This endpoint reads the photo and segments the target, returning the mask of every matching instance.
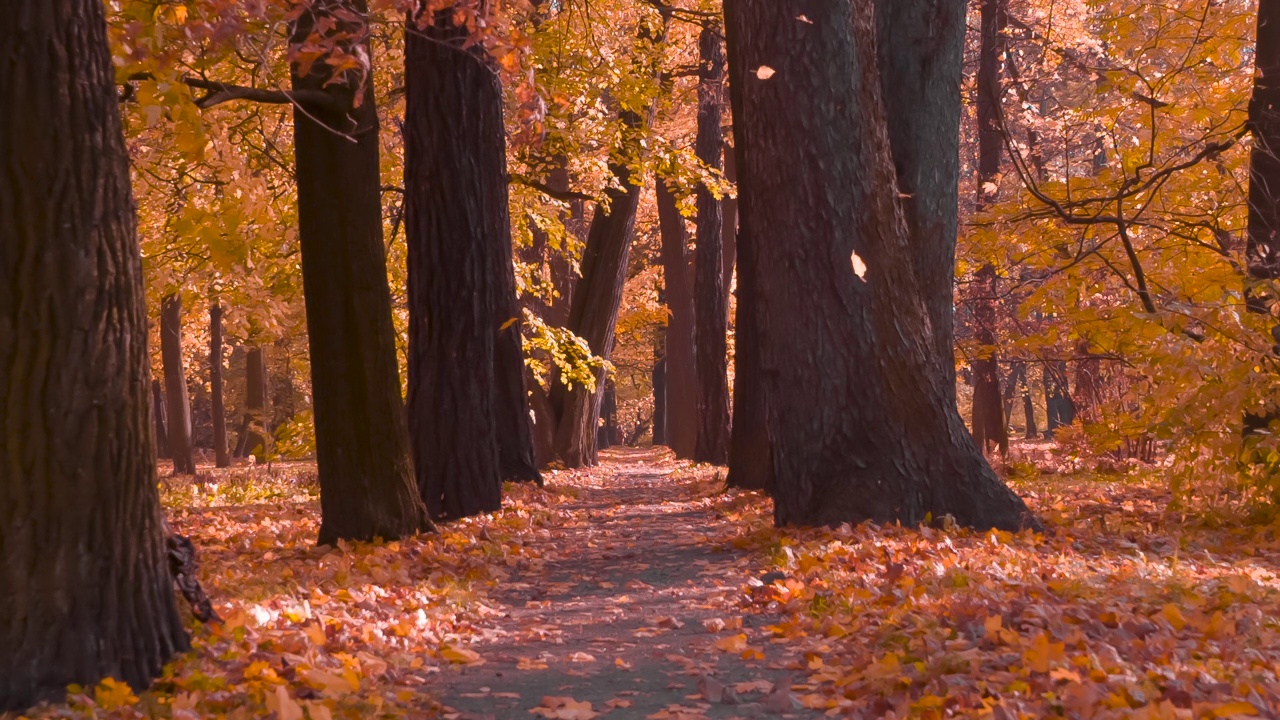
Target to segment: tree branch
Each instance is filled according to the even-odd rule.
[[[508,179],[509,183],[519,184],[537,190],[554,199],[565,201],[580,200],[593,202],[598,199],[590,194],[568,190],[559,190],[546,184],[520,174],[509,174]]]

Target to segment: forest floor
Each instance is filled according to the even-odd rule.
[[[198,480],[167,479],[162,493],[174,530],[192,536],[201,553],[202,580],[224,622],[193,628],[193,651],[178,658],[147,693],[108,680],[94,688],[71,688],[66,704],[38,707],[30,717],[146,717],[305,720],[376,717],[582,720],[812,717],[1175,718],[1280,717],[1280,525],[1246,521],[1201,499],[1179,508],[1158,476],[1148,469],[1125,476],[1041,475],[1014,482],[1049,529],[1043,534],[866,525],[828,529],[773,529],[767,498],[725,489],[718,470],[675,462],[663,451],[621,450],[590,471],[550,473],[546,488],[509,487],[502,512],[447,525],[437,534],[388,543],[315,547],[319,515],[313,465],[295,464],[205,472]]]

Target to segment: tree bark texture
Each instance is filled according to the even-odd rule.
[[[63,698],[69,683],[91,686],[108,675],[143,690],[174,654],[188,648],[166,562],[162,511],[158,497],[152,423],[146,311],[135,215],[102,3],[97,0],[17,0],[7,6],[0,35],[0,181],[0,365],[6,372],[0,383],[0,673],[0,713]]]
[[[429,509],[436,518],[460,518],[500,509],[502,479],[536,479],[515,294],[508,212],[502,94],[498,78],[477,47],[464,49],[467,29],[454,26],[452,7],[409,20],[406,44],[405,186],[406,190],[410,312],[409,417],[419,486]]]
[[[752,249],[741,241],[746,232],[746,216],[740,198],[737,202],[737,300],[735,316],[735,369],[729,461],[726,481],[729,486],[741,489],[772,491],[773,467],[766,419],[765,388],[761,375],[759,357],[757,294],[760,281],[757,275],[758,269]],[[741,152],[736,137],[731,168],[737,168]]]
[[[266,411],[266,394],[267,376],[265,355],[262,347],[254,346],[249,348],[245,354],[245,369],[246,391],[245,414],[234,454],[238,457],[246,457],[251,454],[260,454],[265,452],[266,439],[264,434],[267,422]]]
[[[155,421],[154,426],[156,438],[157,458],[170,458],[167,442],[168,433],[167,428],[165,402],[160,380],[151,380],[152,398],[152,411]]]
[[[727,299],[724,292],[723,217],[721,203],[705,185],[699,185],[696,196],[697,208],[695,281],[696,361],[698,384],[698,428],[695,461],[727,465],[730,445],[730,412],[727,369]],[[703,165],[719,170],[723,167],[723,132],[720,125],[723,111],[724,57],[720,34],[716,29],[704,28],[700,34],[699,103],[695,151]]]
[[[408,432],[397,369],[381,214],[377,112],[374,102],[371,73],[348,71],[343,78],[330,77],[322,58],[304,76],[295,63],[291,73],[294,89],[328,90],[350,108],[345,112],[320,107],[294,108],[295,150],[300,242],[311,360],[313,402],[322,514],[319,542],[399,538],[432,527],[415,483]],[[327,32],[349,35],[347,54],[370,58],[364,22],[365,0],[316,0],[295,20],[291,40],[296,45]]]
[[[656,178],[655,190],[659,220],[664,278],[664,295],[669,313],[666,334],[665,375],[665,431],[666,443],[680,459],[693,459],[698,448],[699,398],[696,351],[696,317],[694,280],[690,269],[687,232],[684,218],[679,213],[676,198],[662,178]]]
[[[1280,0],[1260,0],[1258,8],[1255,57],[1256,71],[1252,98],[1249,107],[1249,123],[1253,139],[1250,163],[1249,210],[1247,229],[1247,256],[1250,274],[1257,279],[1280,279],[1280,154],[1280,92]]]
[[[174,474],[192,474],[196,472],[191,435],[192,427],[189,394],[185,371],[182,346],[182,300],[180,292],[163,297],[161,308],[161,345],[167,405],[168,445],[173,460]]]
[[[955,367],[953,316],[956,236],[958,227],[959,127],[961,106],[962,58],[966,31],[966,0],[875,0],[881,84],[888,121],[892,155],[915,268],[928,313],[935,355],[954,401]]]
[[[736,263],[737,251],[738,203],[736,195],[725,197],[721,203],[722,210],[723,258],[723,293],[725,295],[726,315],[733,286],[732,282]],[[727,181],[736,185],[737,180],[736,165],[736,155],[732,145],[726,145],[723,154],[724,176]]]
[[[972,359],[973,395],[971,431],[980,448],[998,447],[1002,453],[1007,451],[1008,443],[1007,429],[1001,396],[996,328],[997,272],[992,263],[985,263],[977,272],[970,297],[975,338],[979,345],[977,355]],[[981,0],[981,18],[980,59],[976,86],[979,139],[978,184],[976,209],[981,212],[995,200],[1001,167],[1004,138],[1001,127],[1001,59],[1004,43],[1002,35],[1007,23],[1005,0]]]
[[[775,521],[780,525],[871,521],[913,524],[948,514],[964,525],[1013,529],[1036,524],[1023,502],[997,478],[965,430],[939,368],[926,302],[937,289],[921,285],[907,227],[900,208],[877,62],[873,1],[729,0],[725,6],[740,190],[740,254],[746,246],[754,256],[758,316],[756,344],[766,402],[766,428],[772,457]],[[867,266],[861,276],[850,259],[856,252]],[[775,71],[761,78],[762,65]]]
[[[608,165],[617,185],[607,188],[608,206],[597,206],[590,226],[581,264],[581,279],[576,283],[567,328],[586,341],[593,353],[606,359],[613,343],[616,323],[626,277],[628,259],[641,187],[634,183],[626,158],[639,153],[639,136],[644,121],[638,112],[624,109],[621,119],[626,130],[623,145]],[[570,469],[597,464],[596,441],[604,379],[601,373],[594,393],[579,385],[571,389],[560,382],[553,383],[551,401],[556,413],[556,452],[561,461]]]
[[[666,383],[666,360],[664,356],[660,356],[654,364],[652,372],[652,381],[654,404],[654,411],[652,445],[667,445],[666,420],[666,398],[667,394]]]
[[[210,352],[209,356],[213,435],[216,468],[225,468],[230,466],[230,457],[228,451],[225,407],[224,402],[222,369],[223,355],[223,337],[222,308],[216,300],[210,307]]]

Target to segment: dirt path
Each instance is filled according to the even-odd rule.
[[[818,717],[818,713],[800,707],[789,687],[797,660],[767,640],[771,616],[743,613],[737,604],[744,587],[767,571],[761,562],[727,543],[735,528],[715,510],[716,485],[654,462],[655,456],[634,452],[610,453],[590,476],[556,477],[548,486],[573,496],[556,507],[563,513],[555,531],[532,541],[543,561],[517,570],[485,602],[497,612],[474,633],[484,664],[450,667],[435,675],[430,691],[450,709],[446,716],[464,719],[560,717],[569,720],[592,717],[581,705],[530,715],[549,696],[573,699],[610,718],[697,718]]]

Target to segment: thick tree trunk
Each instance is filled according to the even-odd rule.
[[[616,390],[613,380],[608,380],[605,386],[601,402],[601,421],[598,431],[597,446],[600,450],[619,445],[619,435],[617,423],[617,413]]]
[[[767,406],[767,432],[772,455],[775,520],[780,525],[872,521],[915,523],[948,514],[964,525],[1014,529],[1036,524],[1023,502],[996,477],[964,429],[942,375],[906,225],[901,214],[877,65],[872,0],[843,0],[820,4],[791,0],[729,0],[725,8],[740,180],[740,246],[754,255],[758,297],[757,344]],[[958,53],[933,56],[937,63],[961,63]],[[759,76],[762,65],[775,70],[768,78]]]
[[[666,419],[666,398],[667,394],[666,385],[666,357],[659,357],[653,366],[652,375],[652,381],[654,404],[654,411],[652,445],[663,445],[667,444]]]
[[[502,479],[537,480],[529,422],[511,252],[501,85],[479,46],[463,49],[469,32],[454,26],[452,7],[410,19],[406,45],[405,185],[407,202],[406,227],[409,251],[410,358],[408,409],[419,487],[434,517],[463,518],[501,508]]]
[[[695,306],[696,326],[695,334],[698,387],[698,421],[696,461],[722,465],[727,464],[730,444],[730,411],[727,372],[727,299],[724,293],[723,218],[721,204],[706,186],[700,185],[697,191]],[[723,134],[721,127],[723,104],[724,58],[719,31],[706,27],[700,34],[699,101],[696,153],[703,165],[717,169],[722,168]]]
[[[1249,124],[1253,139],[1250,166],[1246,254],[1250,276],[1266,280],[1280,279],[1280,162],[1280,49],[1280,0],[1260,0],[1258,8],[1255,54],[1256,71],[1252,98],[1249,107]]]
[[[97,0],[18,0],[8,5],[0,31],[0,173],[0,365],[5,371],[0,396],[0,713],[64,698],[69,683],[92,687],[105,676],[119,679],[140,690],[148,686],[171,656],[188,648],[167,566],[151,429],[147,321],[141,266],[114,72],[107,45],[103,3]]]
[[[723,290],[726,300],[726,308],[728,308],[728,299],[732,292],[732,284],[737,254],[738,202],[736,196],[727,196],[721,202],[723,219],[722,231],[723,235]],[[737,180],[735,151],[731,145],[726,145],[723,155],[724,175],[726,180],[736,185]]]
[[[152,412],[155,419],[154,427],[156,436],[157,458],[170,458],[167,442],[168,433],[167,428],[165,402],[160,380],[151,380],[152,398]]]
[[[1027,439],[1035,439],[1039,437],[1034,405],[1030,390],[1030,385],[1028,380],[1022,387],[1022,397],[1025,427],[1025,432],[1024,437]]]
[[[606,358],[613,342],[617,317],[621,301],[641,186],[632,182],[631,169],[623,162],[615,160],[609,166],[616,185],[607,189],[608,207],[597,206],[592,220],[581,264],[582,275],[575,288],[567,328],[586,341],[593,353]],[[551,401],[557,415],[556,452],[561,461],[570,468],[594,465],[597,461],[595,446],[604,378],[601,373],[594,393],[578,385],[572,389],[557,381],[551,391]],[[619,157],[635,156],[639,151],[639,136],[644,121],[636,112],[624,111],[621,119],[626,131]]]
[[[955,371],[953,318],[956,235],[958,226],[959,128],[961,105],[962,56],[966,31],[966,0],[875,0],[881,83],[888,120],[892,157],[896,171],[901,208],[906,219],[914,265],[929,317],[935,355],[954,401]]]
[[[192,474],[196,472],[191,436],[191,417],[189,395],[182,352],[182,310],[181,293],[168,295],[162,300],[160,334],[167,405],[168,445],[173,461],[175,474]]]
[[[213,437],[216,467],[225,468],[230,466],[230,459],[227,444],[226,417],[224,403],[222,370],[223,354],[222,308],[216,300],[210,307],[210,373]]]
[[[251,454],[260,454],[265,452],[266,439],[264,434],[267,422],[266,413],[266,392],[267,378],[265,354],[260,346],[249,347],[245,355],[245,367],[246,389],[245,414],[234,454],[238,457],[246,457]]]
[[[735,318],[735,367],[730,452],[726,482],[731,487],[748,490],[772,491],[773,468],[766,419],[765,388],[760,372],[758,339],[757,290],[759,285],[758,270],[751,248],[740,240],[746,232],[744,207],[739,199],[737,241],[737,300]],[[740,152],[735,139],[733,167],[738,167]]]
[[[542,468],[555,460],[555,415],[550,403],[549,395],[530,369],[526,368],[526,383],[529,390],[530,405],[534,420],[532,431],[536,466]]]
[[[996,328],[997,272],[992,264],[986,263],[976,272],[973,292],[969,295],[973,310],[975,337],[980,346],[972,363],[973,375],[973,398],[971,428],[975,440],[984,451],[994,445],[1003,453],[1007,451],[1008,437],[1001,396]],[[1001,78],[1001,55],[1004,43],[1002,36],[1007,21],[1005,7],[1006,0],[982,0],[980,60],[977,78],[977,111],[979,130],[979,148],[977,210],[981,212],[996,199],[1004,141],[1000,124],[1002,87]]]
[[[299,228],[310,350],[313,401],[322,514],[319,542],[399,538],[432,527],[417,489],[397,368],[381,214],[377,110],[374,104],[371,73],[348,71],[342,79],[329,76],[323,58],[304,77],[295,63],[291,78],[295,89],[326,89],[351,109],[338,110],[317,106],[294,109]],[[365,0],[316,0],[302,11],[293,28],[292,42],[299,45],[314,33],[364,38]],[[370,58],[368,46],[362,41],[340,40],[348,56]]]
[[[679,459],[694,459],[698,444],[699,398],[695,340],[696,308],[687,248],[688,240],[684,218],[679,213],[676,199],[663,179],[656,178],[655,189],[659,219],[664,277],[664,295],[669,313],[666,333],[665,378],[666,395],[665,410],[665,436],[668,444]]]

